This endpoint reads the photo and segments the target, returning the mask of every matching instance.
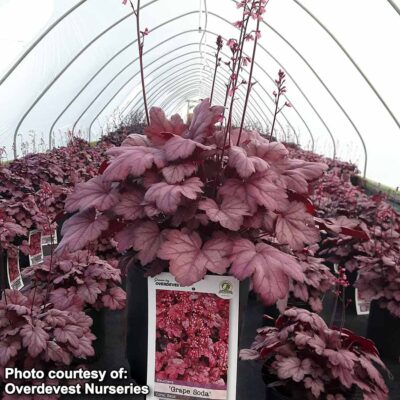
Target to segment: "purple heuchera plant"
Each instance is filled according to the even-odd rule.
[[[77,186],[65,203],[68,212],[80,211],[63,224],[63,236],[57,252],[80,250],[98,238],[106,230],[114,230],[119,251],[133,249],[139,262],[150,270],[168,268],[181,285],[190,285],[202,279],[207,272],[218,274],[230,273],[240,279],[251,278],[253,288],[268,305],[287,295],[290,277],[302,283],[304,279],[303,269],[291,252],[319,241],[319,232],[301,199],[308,193],[308,183],[321,176],[327,165],[289,158],[287,149],[281,143],[270,142],[255,131],[241,131],[232,128],[228,133],[216,129],[214,124],[221,119],[223,107],[211,106],[206,98],[195,109],[190,127],[176,114],[168,120],[161,109],[153,108],[150,113],[151,124],[145,128],[145,136],[132,134],[118,147],[111,148],[107,153],[113,158],[103,174]]]
[[[39,295],[33,296],[32,291],[28,297],[17,291],[6,289],[0,301],[0,376],[3,380],[5,368],[14,367],[26,370],[36,369],[41,370],[59,369],[68,366],[74,358],[79,359],[85,359],[94,355],[92,344],[95,337],[90,330],[92,319],[82,312],[76,312],[62,311],[54,308],[50,305],[42,306],[43,298]]]
[[[335,276],[331,273],[329,268],[323,264],[323,259],[310,256],[311,255],[304,255],[300,254],[298,255],[304,274],[304,281],[302,282],[293,281],[291,287],[291,294],[296,298],[308,303],[313,311],[318,313],[322,311],[323,307],[321,298],[326,292],[334,287],[335,283]]]
[[[96,309],[105,307],[113,310],[125,308],[126,293],[118,286],[121,282],[121,273],[117,266],[117,261],[105,261],[87,251],[77,251],[77,252],[64,255],[62,258],[50,257],[52,256],[45,257],[44,262],[24,269],[24,275],[30,278],[37,291],[46,293],[50,284],[49,296],[50,300],[56,308],[63,310],[68,310],[86,306],[90,306]]]
[[[327,235],[321,241],[318,255],[330,261],[345,266],[349,271],[358,270],[358,276],[356,286],[364,296],[377,300],[380,306],[389,310],[393,316],[400,317],[400,286],[399,282],[400,270],[400,215],[390,204],[383,195],[368,196],[362,189],[354,187],[342,176],[333,171],[324,175],[320,181],[314,195],[317,212],[326,219],[322,222],[326,231],[336,233]],[[346,214],[338,217],[338,212]]]
[[[304,309],[293,308],[285,311],[283,315],[276,320],[276,327],[260,328],[251,349],[241,351],[241,359],[265,359],[264,370],[269,383],[275,382],[274,386],[281,387],[290,398],[300,400],[308,399],[313,400],[324,398],[334,400],[343,400],[351,398],[353,390],[361,390],[364,400],[383,400],[388,399],[388,390],[380,372],[375,365],[385,368],[373,343],[369,340],[355,335],[347,329],[338,330],[329,328],[319,316]]]
[[[374,226],[370,228],[371,241],[360,244],[356,247],[360,255],[355,257],[358,263],[359,271],[359,277],[355,285],[364,295],[377,300],[382,308],[387,308],[392,315],[400,318],[400,228],[400,215],[389,205],[382,202],[377,207],[374,220]]]
[[[15,221],[11,216],[7,215],[0,210],[0,246],[5,250],[16,247],[11,243],[19,236],[25,236],[27,233],[27,229],[18,225]]]

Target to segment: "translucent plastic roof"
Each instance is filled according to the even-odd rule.
[[[269,0],[262,28],[262,35],[257,52],[254,76],[257,83],[252,91],[247,120],[265,126],[271,124],[273,104],[271,95],[274,88],[273,80],[281,67],[287,72],[288,99],[294,107],[285,109],[278,117],[280,137],[284,138],[287,131],[303,148],[354,162],[367,177],[395,187],[400,186],[400,158],[398,154],[400,147],[400,59],[399,55],[400,19],[399,0],[338,0],[329,2],[318,0]],[[28,143],[31,150],[42,151],[50,146],[66,143],[65,131],[82,132],[93,140],[98,138],[109,121],[117,114],[143,109],[135,31],[135,21],[130,7],[122,5],[120,0],[43,0],[36,2],[29,0],[0,0],[0,147],[5,146],[9,160],[14,157],[13,142],[17,156],[21,156],[21,145]],[[213,71],[216,34],[226,39],[239,36],[232,23],[241,17],[233,0],[154,0],[141,2],[141,27],[151,30],[145,41],[145,75],[150,106],[163,106],[167,113],[186,113],[189,101],[209,96]],[[215,103],[223,103],[228,72],[223,64],[217,75]],[[228,53],[224,46],[222,58],[226,60]],[[251,42],[245,50],[251,52]],[[245,79],[249,71],[242,72]]]

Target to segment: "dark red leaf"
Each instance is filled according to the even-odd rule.
[[[98,174],[101,175],[106,170],[110,163],[108,163],[110,162],[106,160],[104,161],[103,161],[98,170]]]
[[[289,201],[297,201],[301,202],[305,205],[306,209],[309,214],[314,214],[315,208],[313,204],[310,199],[306,196],[302,194],[294,192],[295,191],[288,190],[288,197]]]

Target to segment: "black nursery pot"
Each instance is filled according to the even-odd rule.
[[[374,341],[382,357],[398,361],[400,354],[400,318],[397,318],[390,313],[387,309],[383,309],[379,306],[379,302],[374,299],[371,303],[367,329],[367,337]]]
[[[93,322],[91,329],[92,332],[96,337],[92,344],[95,352],[94,356],[87,359],[87,363],[92,363],[97,361],[102,355],[104,351],[105,345],[105,319],[104,315],[105,309],[97,310],[92,308],[88,308],[84,311],[88,316],[92,318]]]
[[[147,381],[147,352],[148,330],[148,283],[143,271],[134,264],[127,270],[127,283],[126,287],[127,295],[126,311],[127,319],[127,341],[126,348],[131,377],[140,385],[145,385]]]
[[[127,304],[126,308],[127,322],[127,340],[126,347],[127,357],[130,368],[130,373],[133,380],[139,385],[146,385],[147,381],[147,357],[148,335],[148,282],[140,265],[132,265],[127,272],[127,283],[126,287],[127,295]],[[249,280],[240,282],[239,313],[239,341],[244,322],[244,316],[247,305],[249,290]]]
[[[267,385],[266,390],[266,400],[288,400],[291,398],[286,396],[281,393],[276,389],[272,387],[268,387]]]

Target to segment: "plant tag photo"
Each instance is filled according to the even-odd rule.
[[[371,299],[364,295],[360,293],[360,292],[357,287],[356,289],[355,287],[355,303],[357,315],[368,315],[370,311],[370,307]]]
[[[42,251],[44,256],[49,256],[56,246],[58,242],[57,231],[55,228],[53,232],[46,233],[48,232],[43,232],[42,239],[41,237],[42,247]]]
[[[204,279],[190,286],[182,287],[170,273],[163,273],[153,278],[149,278],[149,325],[147,382],[151,390],[150,399],[166,399],[193,400],[197,399],[224,400],[234,400],[236,396],[236,383],[238,348],[239,292],[239,280],[230,276],[216,276],[206,275]]]
[[[9,249],[7,256],[7,272],[9,287],[14,290],[21,290],[24,286],[23,280],[21,274],[19,262],[19,250],[13,250]]]
[[[52,244],[54,245],[58,243],[57,230],[58,229],[54,229],[53,232],[44,232],[41,239],[42,243],[42,246],[50,245]]]
[[[29,261],[30,265],[38,264],[39,263],[43,262],[42,236],[42,232],[37,230],[36,230],[29,232]]]

